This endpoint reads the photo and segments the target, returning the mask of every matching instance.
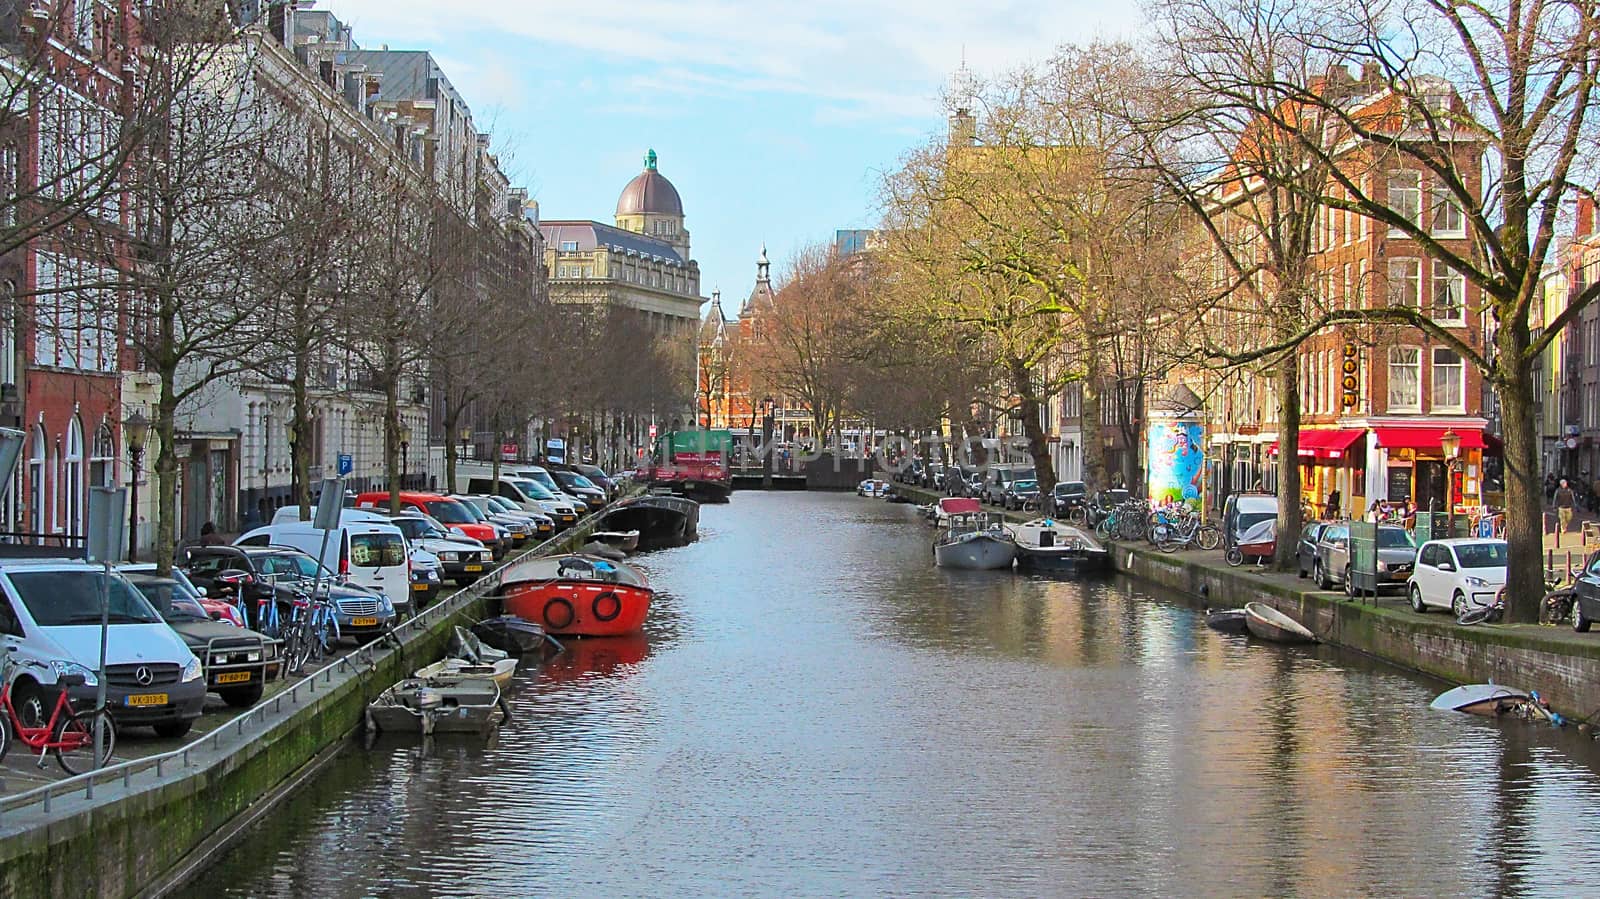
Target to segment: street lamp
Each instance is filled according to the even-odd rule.
[[[408,451],[411,433],[410,428],[402,423],[399,433],[402,458],[400,477],[402,487],[406,486],[409,473],[408,456]]]
[[[138,492],[142,463],[151,421],[136,407],[123,421],[124,436],[132,467],[129,513],[128,542],[128,560],[132,562],[137,561],[137,531],[139,500]]]
[[[1440,439],[1441,448],[1446,461],[1446,486],[1445,497],[1447,508],[1447,537],[1454,537],[1454,503],[1453,498],[1454,476],[1461,463],[1459,456],[1462,438],[1452,429],[1447,429]]]

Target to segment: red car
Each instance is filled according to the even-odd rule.
[[[432,516],[452,531],[477,540],[492,551],[497,561],[510,550],[510,540],[500,538],[492,525],[481,522],[457,501],[440,494],[420,492],[399,492],[401,509],[412,509]],[[357,508],[388,510],[391,494],[385,490],[359,494],[355,500]]]

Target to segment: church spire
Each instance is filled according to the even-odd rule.
[[[757,263],[758,273],[757,282],[766,282],[770,281],[769,271],[770,265],[767,253],[767,249],[763,241]]]

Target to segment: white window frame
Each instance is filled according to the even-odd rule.
[[[1389,175],[1387,196],[1389,208],[1397,214],[1416,224],[1420,221],[1422,210],[1422,195],[1420,173],[1413,171],[1396,171]],[[1408,233],[1392,227],[1388,231],[1390,237],[1406,237]]]
[[[1434,237],[1457,238],[1466,237],[1465,215],[1460,205],[1450,191],[1442,187],[1435,187],[1431,192],[1432,199],[1429,215],[1430,232]],[[1441,217],[1449,217],[1447,221],[1441,224]]]
[[[1432,298],[1429,309],[1429,315],[1434,321],[1442,323],[1460,325],[1465,323],[1465,302],[1466,282],[1464,276],[1441,261],[1435,260],[1432,266],[1431,290]],[[1445,296],[1441,302],[1441,295]]]
[[[1434,347],[1430,356],[1430,365],[1431,405],[1434,412],[1446,412],[1465,413],[1465,372],[1464,361],[1459,354],[1446,347]],[[1441,400],[1441,386],[1454,386],[1454,402],[1445,402]],[[1441,369],[1448,376],[1450,368],[1454,370],[1452,381],[1441,381]],[[1441,354],[1452,357],[1455,361],[1440,363]]]
[[[1420,310],[1421,288],[1421,259],[1413,257],[1395,257],[1389,259],[1387,266],[1388,300],[1390,306],[1404,306]],[[1411,273],[1401,271],[1397,276],[1397,270],[1403,266],[1410,269]],[[1406,285],[1404,289],[1399,289],[1402,284]]]
[[[1421,348],[1414,346],[1394,346],[1389,348],[1387,390],[1387,411],[1421,413]],[[1409,398],[1397,393],[1397,384],[1401,383],[1401,379],[1397,378],[1397,372],[1410,374],[1411,394]],[[1409,360],[1401,358],[1397,362],[1397,357],[1409,356]]]

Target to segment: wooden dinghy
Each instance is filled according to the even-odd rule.
[[[1301,624],[1279,610],[1260,602],[1253,602],[1245,605],[1245,619],[1247,628],[1250,634],[1260,639],[1287,644],[1301,644],[1318,642],[1316,636]]]

